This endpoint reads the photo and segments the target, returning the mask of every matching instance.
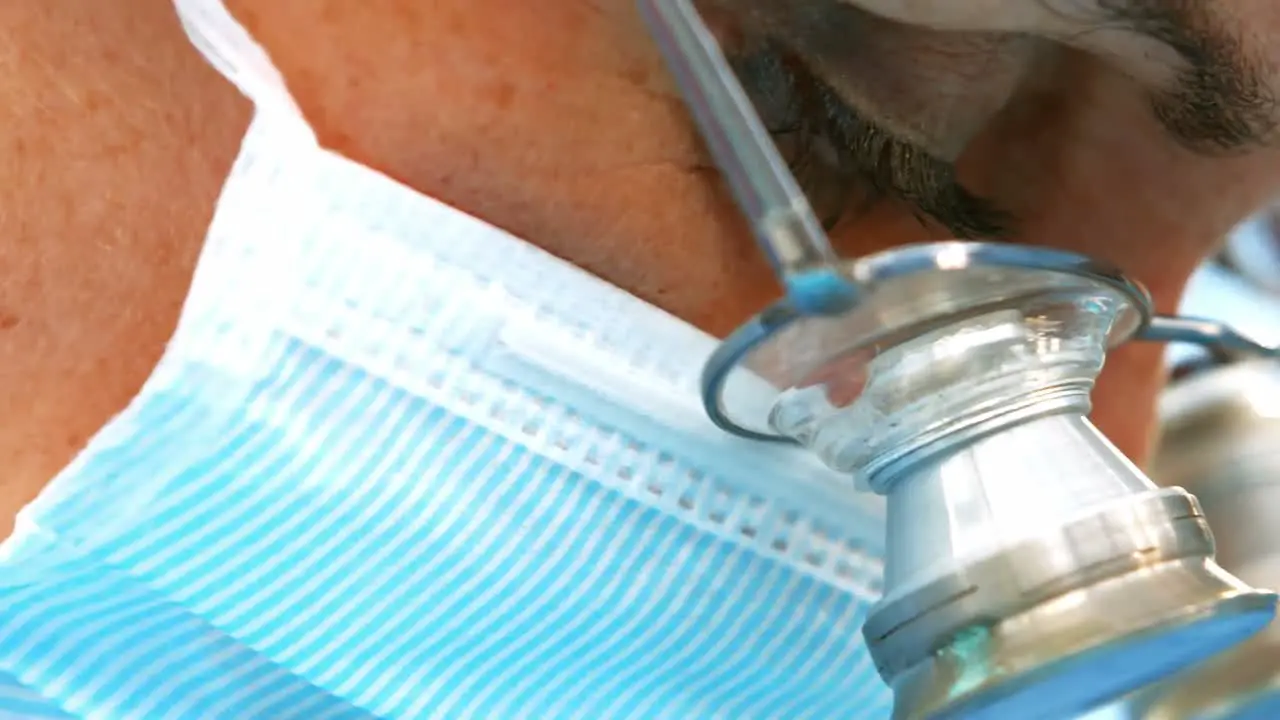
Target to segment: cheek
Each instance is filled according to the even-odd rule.
[[[1178,145],[1154,117],[1147,92],[1138,83],[1083,53],[1063,51],[1024,88],[968,149],[961,163],[961,176],[977,191],[989,195],[1020,219],[1017,241],[1076,251],[1112,263],[1151,287],[1178,288],[1195,266],[1218,245],[1232,227],[1274,196],[1280,180],[1280,158],[1273,149],[1226,157],[1198,155]]]
[[[166,0],[132,0],[127,13],[114,3],[47,2],[7,4],[0,42],[28,60],[7,69],[0,115],[0,184],[6,191],[5,210],[0,213],[0,483],[0,537],[5,537],[14,514],[83,447],[86,440],[132,399],[162,353],[176,321],[217,198],[250,115],[244,101],[195,54]]]
[[[1164,364],[1164,345],[1132,343],[1112,351],[1093,394],[1093,412],[1090,418],[1110,440],[1135,463],[1145,467],[1150,460],[1158,430],[1156,419],[1156,403],[1167,379]]]

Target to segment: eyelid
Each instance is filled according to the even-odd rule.
[[[1009,224],[1007,216],[958,185],[953,165],[879,126],[842,98],[798,56],[777,43],[766,43],[743,55],[735,56],[734,67],[806,195],[829,227],[850,204],[860,201],[864,204],[887,198],[905,202],[913,215],[932,217],[960,238],[991,237],[1004,234]]]
[[[1162,88],[1174,82],[1185,62],[1176,48],[1142,29],[1135,19],[1143,17],[1175,17],[1179,14],[1168,5],[1149,10],[1138,0],[1104,3],[1098,0],[880,0],[834,0],[899,23],[948,32],[1005,33],[1029,35],[1081,50],[1101,58],[1148,86]]]
[[[803,4],[775,0],[754,5],[739,16],[748,34],[767,37],[801,58],[809,70],[850,104],[903,140],[907,140],[941,158],[956,159],[970,140],[1006,103],[1031,65],[1029,58],[1042,41],[1025,36],[942,32],[890,22],[839,0],[803,0]]]
[[[1070,12],[1079,12],[1084,5],[1096,10],[1098,0],[834,0],[895,22],[942,31],[1029,33],[1053,33],[1066,28],[1066,5],[1075,8]]]

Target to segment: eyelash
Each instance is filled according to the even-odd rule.
[[[859,173],[842,166],[837,152],[826,132],[814,119],[821,118],[821,102],[804,82],[806,71],[784,52],[770,45],[762,45],[733,58],[732,63],[764,124],[822,222],[829,229],[839,221],[859,189]]]
[[[851,208],[860,211],[881,200],[897,200],[922,222],[933,218],[960,238],[994,238],[1008,234],[1012,219],[985,201],[967,192],[956,180],[953,167],[865,120],[793,54],[771,43],[762,43],[730,59],[768,130],[824,225],[830,230]]]

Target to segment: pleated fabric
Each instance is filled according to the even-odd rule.
[[[861,623],[880,590],[883,508],[799,452],[729,439],[707,424],[697,405],[696,378],[713,340],[520,241],[316,146],[302,123],[261,103],[221,199],[177,335],[144,391],[19,518],[17,532],[0,550],[0,718],[883,718],[891,703],[860,638]],[[178,6],[197,43],[230,75],[245,66],[212,53],[227,17],[218,2],[181,0]]]

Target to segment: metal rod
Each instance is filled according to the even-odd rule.
[[[1280,348],[1265,345],[1242,334],[1225,324],[1217,321],[1194,318],[1157,315],[1139,335],[1139,339],[1152,342],[1183,343],[1204,346],[1224,359],[1232,360],[1257,357],[1280,358]]]
[[[772,141],[714,37],[689,0],[638,0],[640,9],[714,157],[753,230],[760,247],[790,295],[832,291],[830,276],[839,261],[811,206]],[[841,292],[851,293],[851,283],[837,283]]]

